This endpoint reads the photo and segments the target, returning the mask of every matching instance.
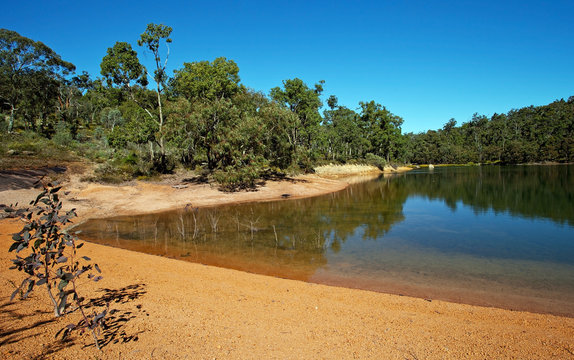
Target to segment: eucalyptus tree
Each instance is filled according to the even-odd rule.
[[[394,157],[397,153],[401,142],[401,126],[403,122],[402,118],[393,114],[383,106],[373,101],[368,102],[359,102],[361,112],[359,116],[359,126],[362,132],[362,136],[367,139],[370,145],[370,152],[375,155],[384,157],[388,163],[393,155]]]
[[[169,45],[172,41],[171,37],[172,28],[162,24],[156,24],[150,23],[141,35],[138,41],[138,45],[148,49],[154,55],[155,67],[153,78],[156,84],[157,100],[158,104],[159,116],[158,127],[159,125],[159,136],[158,143],[160,150],[160,161],[159,163],[161,170],[165,171],[166,161],[166,154],[164,140],[164,127],[165,123],[163,113],[161,95],[166,85],[168,79],[166,71],[167,62],[169,57]],[[166,52],[165,57],[162,62],[162,54],[160,50],[160,46],[163,42],[166,47]]]
[[[295,155],[299,158],[299,148],[302,147],[312,151],[313,145],[313,141],[317,136],[322,119],[318,109],[323,105],[319,97],[323,91],[324,80],[319,81],[313,88],[309,88],[301,79],[296,78],[283,81],[283,88],[277,87],[271,89],[270,94],[271,99],[295,113],[299,120],[295,123],[291,124],[291,132]]]
[[[186,62],[183,68],[174,71],[175,74],[171,81],[171,86],[172,90],[176,96],[182,96],[191,101],[214,101],[232,97],[241,90],[239,72],[239,66],[232,60],[228,60],[224,57],[220,57],[211,62],[207,61],[193,62],[192,63]]]
[[[271,165],[282,169],[286,169],[292,165],[297,160],[295,156],[296,140],[296,130],[299,126],[300,119],[295,113],[275,102],[271,102],[261,107],[258,114],[262,119],[265,125],[264,139],[265,145],[264,150],[265,157],[269,160]]]
[[[325,129],[326,146],[325,157],[332,160],[339,160],[344,162],[365,152],[369,145],[368,141],[362,135],[357,121],[358,115],[356,112],[344,106],[339,106],[336,96],[331,95],[327,101],[328,105],[330,109],[324,111],[323,122]]]
[[[116,86],[125,90],[131,91],[134,85],[138,84],[144,87],[147,86],[148,82],[146,74],[146,70],[139,60],[136,52],[128,42],[116,42],[113,47],[107,49],[107,54],[104,56],[100,65],[101,70],[101,74],[106,80],[108,87]]]
[[[209,171],[213,171],[227,166],[228,161],[224,159],[222,150],[225,144],[230,145],[232,140],[237,134],[236,129],[243,112],[238,104],[236,96],[247,91],[240,85],[239,68],[233,60],[220,57],[211,62],[205,61],[185,63],[183,68],[174,71],[174,76],[170,81],[170,89],[174,97],[182,97],[191,104],[188,108],[180,106],[180,109],[187,109],[189,116],[176,115],[179,120],[179,126],[183,129],[195,129],[193,133],[187,133],[194,138],[193,142],[195,150],[205,156]],[[189,144],[189,140],[184,143]]]
[[[55,98],[43,96],[38,96],[38,92],[44,91],[49,92],[55,88],[57,94],[57,88],[64,77],[72,73],[76,69],[72,63],[62,60],[61,56],[41,42],[27,38],[12,30],[0,29],[0,99],[2,107],[9,111],[9,117],[8,132],[11,132],[14,126],[14,116],[16,111],[25,103],[44,110],[54,105]],[[33,117],[39,114],[34,114]]]
[[[169,45],[172,41],[170,37],[173,28],[164,25],[148,24],[146,29],[140,36],[137,43],[153,54],[155,65],[153,75],[148,73],[146,69],[139,60],[137,52],[127,42],[117,42],[113,47],[108,49],[107,54],[102,60],[101,67],[101,73],[105,78],[110,90],[115,84],[115,88],[129,93],[131,98],[150,118],[142,121],[138,111],[135,112],[136,117],[131,118],[122,113],[123,117],[131,120],[125,122],[126,126],[132,121],[140,122],[142,126],[129,126],[136,134],[115,134],[116,144],[122,144],[129,139],[148,140],[150,159],[155,169],[160,172],[166,172],[171,169],[168,163],[165,137],[166,133],[165,129],[166,121],[163,112],[162,97],[167,81],[166,68],[169,55]],[[156,104],[151,103],[147,93],[148,77],[153,78],[156,84],[155,91],[155,98]],[[167,51],[164,58],[160,48],[161,43],[165,43]]]

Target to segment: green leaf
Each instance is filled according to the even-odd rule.
[[[69,294],[70,293],[64,293],[62,297],[61,295],[60,303],[58,304],[58,308],[61,314],[62,312],[62,315],[65,311],[67,306],[67,298]]]
[[[9,252],[11,252],[17,248],[19,248],[17,247],[21,244],[17,242],[16,242],[12,243],[12,244],[9,249]]]
[[[68,281],[73,279],[74,278],[74,274],[67,272],[69,273],[64,273],[62,277],[60,277],[64,280]]]
[[[58,289],[61,291],[68,285],[69,281],[67,280],[61,280],[58,286]]]
[[[18,288],[11,294],[10,299],[10,301],[14,301],[13,300],[18,293],[20,292],[20,288]]]
[[[28,284],[28,288],[26,292],[25,296],[26,298],[28,294],[33,290],[35,283],[35,281],[33,280],[28,280],[29,286]]]

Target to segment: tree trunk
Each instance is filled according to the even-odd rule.
[[[8,129],[8,133],[11,133],[13,129],[14,125],[14,113],[15,109],[13,105],[11,105],[9,118]]]
[[[160,147],[160,151],[161,155],[165,155],[164,149],[164,145],[163,128],[164,122],[162,109],[161,96],[160,91],[161,91],[159,82],[157,82],[157,96],[158,100],[159,116],[159,135],[160,137],[158,142]]]

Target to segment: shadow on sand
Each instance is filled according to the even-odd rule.
[[[142,332],[129,333],[124,327],[130,320],[140,316],[149,316],[147,312],[142,309],[142,305],[124,305],[138,299],[146,293],[145,284],[134,284],[118,289],[101,289],[102,295],[88,301],[86,311],[99,311],[98,308],[107,307],[111,308],[105,319],[102,331],[99,335],[99,343],[101,348],[111,343],[125,343],[138,340],[138,335]],[[34,310],[30,311],[22,301],[7,301],[0,304],[0,347],[19,342],[25,339],[36,337],[42,333],[45,326],[59,321],[50,315],[51,311]],[[77,340],[76,335],[65,338],[59,337],[45,345],[40,354],[33,358],[38,359],[51,358],[60,351],[75,344]],[[121,305],[125,309],[114,309],[114,305]],[[95,346],[92,342],[86,347]],[[18,325],[23,321],[27,325]],[[67,323],[65,319],[62,324]]]

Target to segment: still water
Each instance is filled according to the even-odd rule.
[[[183,210],[131,217],[118,217],[90,221],[80,225],[81,237],[88,241],[201,263],[287,278],[419,297],[514,309],[574,316],[574,165],[557,166],[497,166],[436,168],[432,171],[416,170],[406,174],[380,178],[355,184],[340,192],[308,199],[233,205],[198,209],[189,207]]]

